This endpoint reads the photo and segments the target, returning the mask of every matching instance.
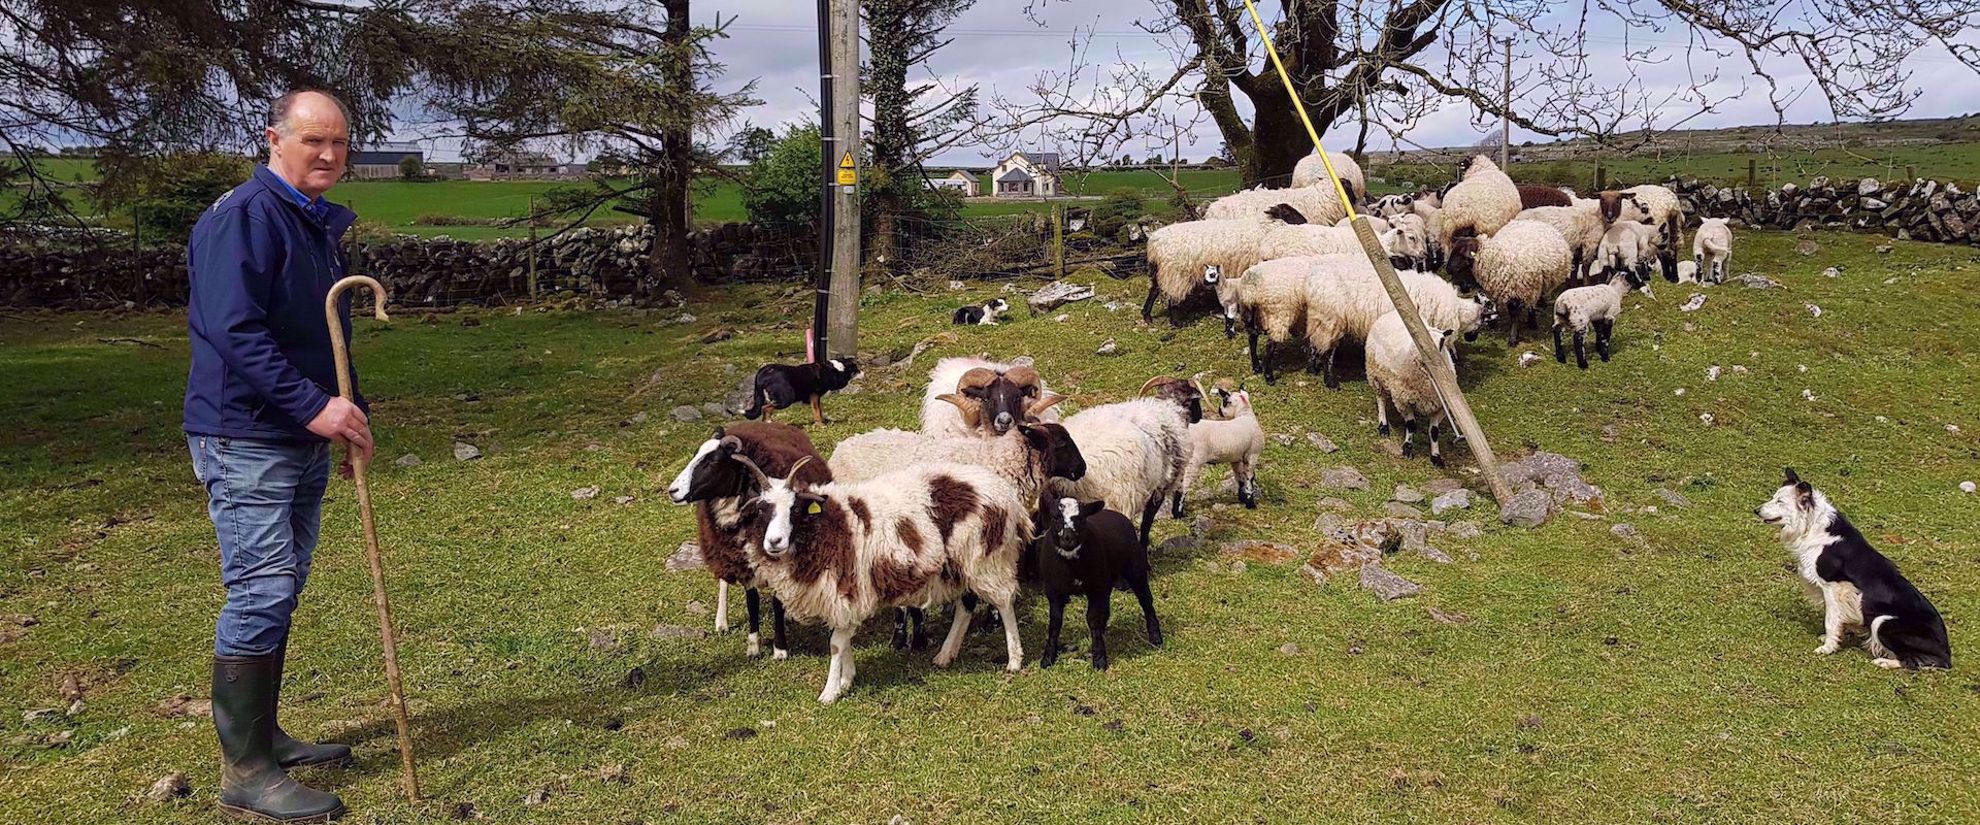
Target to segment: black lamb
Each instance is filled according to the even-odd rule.
[[[859,365],[852,359],[843,358],[798,365],[769,364],[762,367],[755,373],[754,388],[750,404],[743,412],[745,418],[769,422],[775,410],[792,406],[801,402],[808,402],[814,415],[814,423],[826,424],[819,401],[825,393],[845,388],[859,371]]]
[[[1093,668],[1105,671],[1109,665],[1105,639],[1111,612],[1110,597],[1118,582],[1134,592],[1143,612],[1150,644],[1159,648],[1164,641],[1150,591],[1150,563],[1136,525],[1124,515],[1106,508],[1101,500],[1083,504],[1070,497],[1044,500],[1038,520],[1042,529],[1036,545],[1037,572],[1051,609],[1042,667],[1050,668],[1057,660],[1064,608],[1073,594],[1086,596]]]

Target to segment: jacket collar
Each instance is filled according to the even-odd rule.
[[[325,208],[321,221],[292,196],[301,193],[263,164],[255,167],[252,178],[277,196],[279,200],[305,220],[323,226],[330,234],[333,240],[338,240],[356,220],[356,213],[340,204],[321,199]]]

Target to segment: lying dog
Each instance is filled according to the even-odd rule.
[[[796,365],[769,364],[760,368],[755,375],[751,405],[742,412],[747,419],[771,422],[774,411],[807,400],[814,414],[814,422],[821,425],[826,423],[819,400],[825,393],[845,388],[859,371],[857,363],[851,359],[832,359],[827,361]]]
[[[1879,666],[1887,668],[1950,668],[1951,656],[1946,627],[1934,607],[1887,558],[1878,552],[1825,496],[1800,479],[1792,468],[1786,468],[1784,484],[1755,513],[1763,522],[1781,527],[1780,537],[1797,562],[1797,569],[1809,586],[1811,597],[1819,597],[1825,608],[1824,639],[1816,654],[1836,653],[1846,633],[1865,631],[1864,645]]]
[[[952,317],[952,324],[957,325],[997,325],[999,316],[1009,310],[1008,302],[1002,298],[996,298],[984,304],[968,306],[957,309]]]

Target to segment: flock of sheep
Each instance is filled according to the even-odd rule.
[[[1631,289],[1648,289],[1653,264],[1667,280],[1723,280],[1731,254],[1732,234],[1725,220],[1705,219],[1693,237],[1693,260],[1678,262],[1685,217],[1679,198],[1665,186],[1643,185],[1582,198],[1563,188],[1517,185],[1486,156],[1474,156],[1445,190],[1386,196],[1362,208],[1422,319],[1452,360],[1458,336],[1473,341],[1481,329],[1503,319],[1509,347],[1517,343],[1521,325],[1537,329],[1539,309],[1551,302],[1556,360],[1566,363],[1569,336],[1579,367],[1588,368],[1587,339],[1592,331],[1597,353],[1605,362],[1622,300]],[[1212,293],[1223,313],[1227,337],[1246,327],[1252,370],[1274,382],[1277,350],[1301,336],[1309,372],[1322,373],[1329,388],[1339,387],[1333,359],[1342,343],[1361,342],[1382,433],[1399,418],[1408,456],[1419,419],[1428,421],[1431,461],[1443,465],[1437,438],[1450,424],[1410,337],[1347,218],[1340,192],[1324,176],[1318,154],[1301,160],[1290,188],[1246,190],[1211,202],[1200,218],[1150,232],[1146,249],[1151,281],[1142,316],[1151,322],[1157,298],[1165,299],[1173,323],[1179,305],[1202,292]],[[1349,197],[1366,190],[1362,172],[1350,156],[1329,154]]]
[[[853,684],[852,633],[884,609],[895,612],[897,648],[923,648],[922,611],[957,603],[954,621],[933,661],[943,667],[956,659],[976,603],[989,603],[1003,616],[1010,670],[1020,669],[1023,658],[1012,605],[1021,579],[1038,581],[1051,606],[1045,665],[1056,661],[1062,613],[1070,595],[1085,594],[1093,665],[1105,669],[1109,594],[1117,585],[1134,593],[1141,606],[1151,645],[1163,643],[1149,585],[1148,543],[1152,521],[1165,501],[1179,517],[1187,487],[1207,463],[1233,464],[1242,503],[1257,506],[1256,464],[1266,441],[1243,387],[1224,381],[1207,390],[1199,380],[1157,375],[1133,399],[1094,406],[1060,420],[1060,400],[1029,362],[999,363],[980,358],[947,358],[933,368],[921,407],[919,431],[882,429],[847,437],[824,460],[803,430],[784,424],[745,422],[718,428],[668,486],[674,503],[695,503],[701,554],[720,583],[716,627],[725,630],[728,587],[745,587],[749,612],[748,653],[760,655],[760,589],[772,593],[775,659],[786,657],[785,616],[827,624],[832,630],[828,676],[819,701],[831,703]],[[1205,420],[1205,399],[1213,400],[1216,418]]]

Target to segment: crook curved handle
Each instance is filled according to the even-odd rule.
[[[380,321],[390,321],[385,308],[389,296],[383,285],[372,277],[361,275],[351,275],[340,280],[331,287],[325,299],[325,313],[334,356],[339,395],[348,401],[354,401],[348,349],[338,311],[338,301],[343,292],[354,286],[367,286],[374,292],[374,317]]]

